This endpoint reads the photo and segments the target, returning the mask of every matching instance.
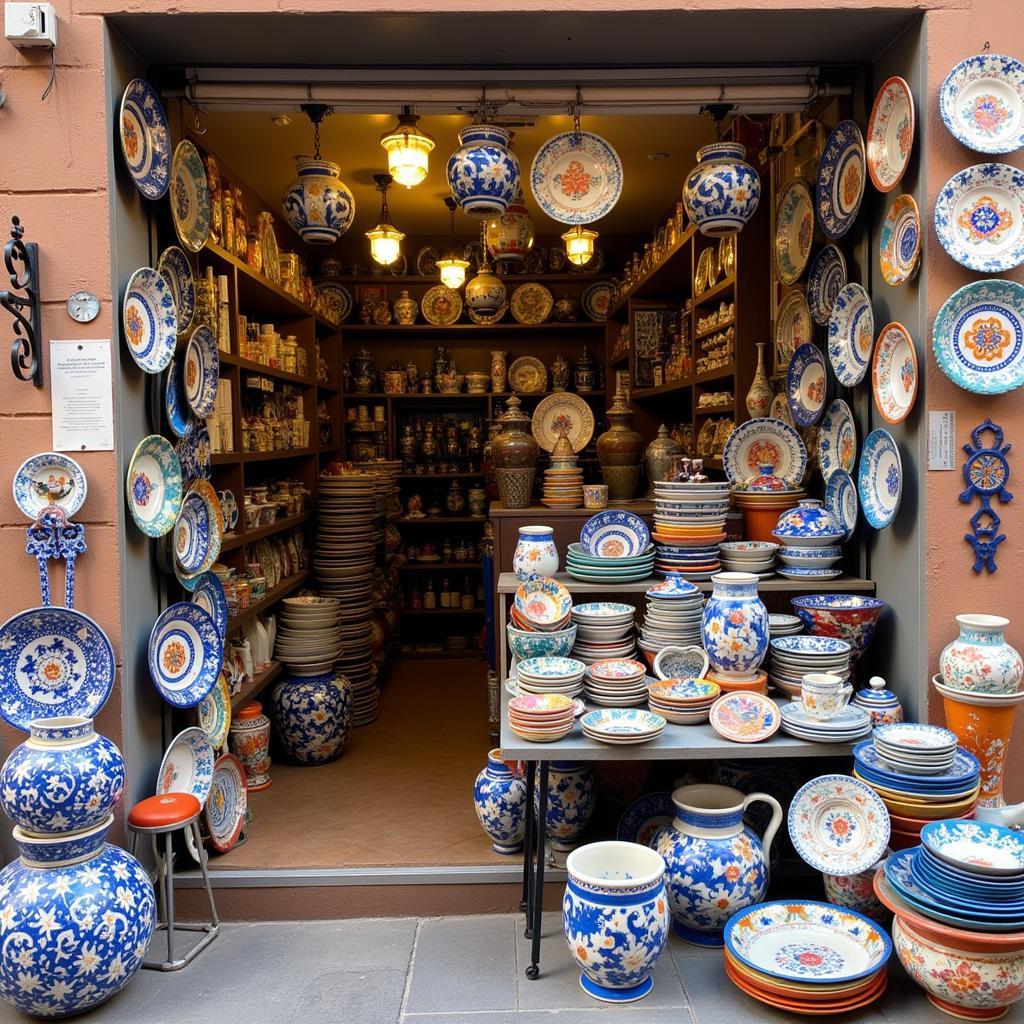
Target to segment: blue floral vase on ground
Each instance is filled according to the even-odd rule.
[[[762,188],[756,169],[745,161],[746,149],[740,144],[721,140],[703,147],[697,153],[698,164],[685,179],[683,189],[683,202],[688,216],[705,236],[718,237],[740,231],[756,212]]]
[[[594,807],[594,781],[591,769],[585,762],[564,762],[554,761],[549,764],[548,795],[546,822],[546,835],[554,849],[563,852],[573,849],[579,837],[589,823]],[[536,790],[539,799],[539,783]]]
[[[324,764],[336,759],[344,750],[352,719],[352,701],[350,684],[344,676],[329,673],[310,677],[293,676],[281,681],[272,692],[272,716],[279,745],[286,756],[299,764],[308,765]]]
[[[723,572],[712,576],[713,591],[704,608],[702,623],[702,639],[713,673],[736,681],[753,681],[757,676],[757,671],[767,653],[769,640],[769,618],[767,610],[757,593],[757,575],[744,572]]]
[[[608,841],[585,845],[569,854],[566,866],[568,878],[562,906],[563,931],[572,956],[581,969],[580,984],[584,991],[598,1000],[615,1003],[636,1001],[647,995],[654,988],[651,974],[667,943],[670,919],[665,882],[665,861],[656,851],[637,843]]]
[[[502,127],[484,124],[474,124],[458,131],[460,146],[448,160],[447,169],[448,182],[453,196],[467,216],[480,220],[498,217],[505,213],[518,194],[520,187],[520,171],[518,159],[508,148],[510,133]]]
[[[761,901],[768,887],[768,860],[773,840],[782,818],[782,808],[775,798],[765,793],[756,792],[745,796],[741,791],[725,786],[700,784],[680,787],[671,794],[677,811],[674,820],[657,833],[651,845],[665,859],[667,886],[675,934],[687,941],[701,946],[722,947],[724,925],[735,912]],[[748,806],[762,800],[772,808],[771,818],[762,839],[744,825],[744,814]]]
[[[521,773],[515,770],[511,763],[503,762],[500,749],[489,750],[486,767],[476,777],[474,788],[474,805],[478,819],[490,839],[495,852],[505,855],[521,851],[525,832],[526,782]]]

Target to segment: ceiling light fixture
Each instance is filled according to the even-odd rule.
[[[446,196],[443,200],[450,213],[450,228],[451,240],[449,248],[441,259],[436,261],[442,284],[452,289],[458,289],[464,283],[467,269],[471,264],[462,257],[457,244],[455,233],[455,213],[458,205],[452,196]]]
[[[291,124],[291,117],[286,114],[279,114],[272,117],[272,121],[275,126],[281,127],[285,127]]]
[[[595,242],[598,237],[598,232],[578,224],[560,236],[565,244],[568,259],[576,266],[582,266],[589,262],[593,257],[595,249]]]
[[[411,106],[406,105],[399,117],[395,128],[381,136],[380,143],[388,155],[388,169],[395,182],[410,189],[423,182],[428,172],[429,154],[435,147],[435,140],[417,127],[418,117]]]
[[[392,264],[401,253],[400,244],[405,235],[391,224],[387,198],[387,191],[393,180],[391,174],[374,174],[376,185],[382,196],[382,201],[379,222],[375,228],[365,233],[369,240],[371,256],[379,264],[386,266]]]

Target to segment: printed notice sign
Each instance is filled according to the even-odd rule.
[[[59,451],[114,450],[111,340],[52,340],[50,344],[49,372],[51,384],[53,450]]]
[[[956,470],[955,453],[956,419],[955,411],[928,411],[928,441],[927,470]]]

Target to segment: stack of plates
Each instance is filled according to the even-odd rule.
[[[275,657],[286,665],[289,671],[299,676],[310,676],[330,673],[336,659],[342,654],[342,644],[339,632],[340,618],[340,602],[335,598],[307,596],[286,598],[282,601],[275,641]]]
[[[584,696],[592,703],[609,707],[624,707],[646,702],[647,696],[646,668],[643,663],[632,659],[608,659],[595,662],[586,667],[584,687]]]
[[[656,571],[681,573],[691,580],[708,580],[721,569],[718,546],[725,538],[725,525],[730,503],[729,482],[676,482],[660,481],[654,483],[654,538],[657,543]]]
[[[800,696],[802,677],[811,673],[827,673],[839,676],[844,681],[850,678],[850,665],[851,645],[844,641],[827,637],[804,635],[792,635],[770,639],[771,657],[770,680],[773,685],[792,696]]]
[[[516,591],[510,613],[510,619],[515,627],[526,632],[557,633],[569,627],[572,599],[567,589],[554,578],[543,577],[522,583]]]
[[[572,731],[575,711],[573,698],[562,694],[543,693],[539,694],[525,694],[512,698],[507,705],[510,730],[521,738],[534,742],[554,742],[563,738]]]
[[[798,616],[781,613],[769,613],[769,626],[770,638],[795,635],[803,633],[804,625]]]
[[[639,644],[652,669],[657,655],[666,646],[701,646],[701,623],[703,612],[703,595],[696,585],[683,578],[680,574],[673,573],[667,575],[664,581],[649,588],[646,592],[647,606]]]
[[[595,602],[574,607],[571,614],[576,632],[576,640],[572,650],[572,655],[587,664],[611,658],[631,658],[635,653],[634,624],[635,608],[631,605],[609,602]]]
[[[862,708],[854,705],[848,705],[832,718],[825,720],[816,719],[805,711],[799,701],[781,706],[781,731],[798,738],[823,743],[846,743],[862,739],[871,734],[871,718],[869,713]]]
[[[519,689],[527,693],[542,694],[561,694],[571,698],[576,696],[583,691],[584,685],[583,681],[587,666],[574,658],[554,657],[529,658],[516,666],[516,673]]]
[[[668,679],[648,687],[648,702],[650,710],[662,716],[669,722],[682,725],[697,724],[707,721],[712,704],[717,700],[721,692],[719,685],[704,679]]]
[[[542,504],[554,508],[579,508],[583,503],[583,469],[576,467],[565,467],[563,468],[547,468],[544,473]]]
[[[779,545],[773,542],[747,540],[722,543],[719,547],[719,556],[723,570],[755,573],[761,578],[767,578],[773,575],[773,569]]]
[[[894,771],[925,776],[941,775],[950,770],[955,761],[959,737],[948,729],[921,723],[904,722],[877,726],[872,737],[876,752],[883,765]]]
[[[645,579],[652,575],[655,562],[655,550],[653,545],[649,545],[637,555],[633,556],[612,557],[587,555],[580,544],[574,543],[568,546],[566,560],[566,571],[570,576],[588,582],[595,582],[611,584],[633,582]]]
[[[636,744],[648,742],[660,736],[666,725],[665,717],[640,709],[607,708],[589,712],[583,715],[580,720],[583,733],[590,738],[610,744]]]

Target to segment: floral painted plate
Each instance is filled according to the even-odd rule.
[[[858,493],[865,517],[870,525],[879,530],[888,526],[898,510],[902,493],[903,479],[902,465],[899,450],[892,436],[886,430],[876,429],[866,438],[860,459],[858,473]]]
[[[172,529],[182,506],[183,484],[180,462],[170,442],[158,433],[143,439],[135,449],[127,471],[126,490],[129,510],[138,528],[148,537],[161,537]]]
[[[922,844],[937,857],[951,865],[971,873],[989,876],[1020,875],[1024,870],[1024,839],[1019,832],[1000,825],[973,821],[952,820],[932,822],[921,829]]]
[[[615,509],[610,509],[596,513],[583,526],[580,533],[580,543],[586,555],[610,560],[642,556],[650,544],[650,531],[644,520],[632,512]]]
[[[837,468],[827,478],[824,496],[824,506],[836,522],[840,524],[844,531],[842,541],[847,543],[852,537],[856,526],[858,511],[857,490],[852,478],[846,470]]]
[[[184,247],[192,252],[198,252],[204,245],[209,237],[211,220],[211,200],[206,176],[201,156],[195,146],[187,139],[179,142],[174,152],[171,170],[170,199],[172,216],[177,234]]]
[[[187,793],[195,796],[201,806],[205,803],[210,792],[214,769],[214,748],[208,735],[202,728],[190,727],[182,731],[173,739],[162,760],[158,774],[156,794]]]
[[[823,353],[812,343],[806,343],[798,348],[791,358],[787,372],[786,387],[787,397],[794,422],[799,427],[813,426],[821,417],[825,406],[826,388],[826,370]]]
[[[0,626],[0,717],[15,728],[27,731],[33,719],[72,716],[94,718],[104,705],[113,687],[115,676],[114,652],[108,637],[95,621],[77,610],[53,606],[43,606],[18,612]]]
[[[942,119],[950,133],[968,148],[989,154],[1012,153],[1024,145],[1024,64],[1012,57],[991,53],[982,53],[963,60],[950,71],[940,89],[939,106]]]
[[[803,292],[797,288],[786,294],[779,307],[775,324],[774,339],[775,372],[784,373],[788,367],[789,362],[797,348],[813,340],[813,326],[807,300]]]
[[[58,506],[68,518],[73,517],[83,505],[87,495],[87,479],[80,465],[73,459],[63,453],[45,452],[31,457],[20,465],[13,478],[13,498],[20,511],[34,522],[42,510],[50,506]]]
[[[984,273],[998,273],[1013,269],[1024,262],[1024,171],[1006,164],[988,163],[967,167],[950,178],[940,191],[936,200],[934,214],[936,230],[941,244],[951,257],[966,267]]]
[[[818,451],[820,468],[823,477],[827,480],[832,473],[840,468],[851,474],[856,464],[857,449],[856,430],[852,413],[846,402],[837,398],[828,407],[822,420],[818,437]]]
[[[589,319],[596,322],[604,322],[612,303],[614,292],[612,284],[607,281],[600,281],[590,285],[583,292],[581,298],[581,305],[584,312]]]
[[[541,146],[534,159],[530,173],[530,185],[534,198],[545,213],[557,222],[569,225],[589,224],[608,214],[619,200],[623,185],[623,171],[621,162],[615,150],[604,138],[586,131],[570,131],[556,135]]]
[[[537,393],[545,390],[547,386],[547,370],[543,362],[532,356],[521,356],[514,360],[509,367],[508,374],[508,383],[512,390],[526,394]]]
[[[827,237],[834,240],[844,235],[851,227],[859,211],[864,192],[866,177],[864,139],[855,121],[845,120],[837,124],[827,139],[819,162],[816,185],[816,202],[818,221]]]
[[[814,323],[823,326],[828,324],[836,298],[847,282],[847,269],[844,256],[837,246],[829,243],[817,253],[811,264],[807,285],[807,299],[810,313]]]
[[[439,326],[447,326],[456,322],[461,315],[463,308],[463,301],[459,292],[444,285],[436,285],[427,290],[422,299],[420,310],[427,323]]]
[[[219,382],[219,370],[220,362],[217,341],[207,325],[200,325],[193,331],[186,348],[184,360],[184,384],[186,400],[195,415],[203,420],[214,411]]]
[[[869,295],[860,284],[852,283],[845,286],[837,296],[829,323],[828,338],[828,350],[831,364],[839,382],[847,387],[855,387],[863,380],[869,366],[875,337],[873,312]]]
[[[173,358],[177,335],[177,313],[172,293],[165,279],[155,269],[144,267],[138,269],[128,281],[122,305],[122,321],[125,340],[133,359],[145,373],[158,373],[165,369]]]
[[[667,724],[666,719],[661,716],[648,711],[630,708],[602,708],[583,715],[579,721],[585,735],[604,742],[615,743],[637,743],[646,742],[659,736]]]
[[[618,824],[616,840],[635,843],[645,846],[650,846],[655,837],[662,828],[675,818],[675,808],[669,790],[644,795],[633,802],[623,813]]]
[[[532,416],[531,429],[534,437],[545,452],[552,452],[563,428],[575,452],[579,453],[591,440],[594,430],[594,415],[588,403],[577,395],[567,392],[561,392],[546,397],[539,402]]]
[[[185,394],[181,362],[177,359],[173,359],[166,370],[164,393],[164,407],[168,425],[172,433],[179,438],[186,436],[191,426],[189,417],[190,413]]]
[[[165,609],[154,623],[149,640],[149,668],[153,682],[163,698],[174,707],[189,708],[198,705],[216,685],[223,663],[224,641],[211,615],[200,605],[188,602],[178,602]]]
[[[195,480],[189,488],[181,504],[180,510],[174,525],[174,546],[175,560],[185,573],[192,574],[208,571],[220,554],[223,523],[219,502],[212,486],[206,480]]]
[[[774,255],[778,277],[784,285],[792,285],[801,277],[808,262],[814,233],[814,210],[813,201],[807,183],[802,179],[796,178],[787,183],[780,194],[777,203]]]
[[[211,446],[209,435],[205,424],[192,420],[190,430],[175,444],[181,467],[184,481],[199,480],[208,480],[212,477]]]
[[[905,193],[898,196],[886,213],[880,233],[879,248],[879,257],[882,274],[888,284],[898,286],[911,279],[917,270],[921,252],[921,228],[920,215],[916,202],[911,195]]]
[[[227,742],[231,721],[231,699],[229,677],[226,670],[222,670],[214,687],[196,708],[199,727],[206,733],[211,745],[215,751],[223,748]]]
[[[897,321],[883,327],[875,347],[872,365],[872,388],[876,407],[883,418],[892,425],[904,421],[915,404],[918,386],[918,368],[915,347],[907,329]]]
[[[804,475],[807,465],[807,452],[799,433],[791,426],[777,419],[755,418],[740,424],[730,435],[723,453],[723,465],[728,478],[735,484],[761,473],[768,466],[774,474],[790,482],[791,486],[798,486]]]
[[[130,174],[137,188],[146,199],[155,200],[162,198],[167,191],[170,179],[169,161],[170,147],[170,133],[166,114],[157,94],[148,82],[138,78],[132,80],[125,89],[120,106],[119,129],[121,148]]]
[[[1014,390],[1024,384],[1024,285],[1008,280],[990,279],[970,283],[959,289],[941,307],[933,327],[933,348],[936,359],[945,374],[958,386],[978,394],[1000,394]]]
[[[750,692],[733,692],[721,697],[711,708],[710,723],[718,734],[735,742],[748,743],[764,741],[778,731],[781,721],[779,710],[774,701],[761,694]]]
[[[191,600],[204,608],[212,617],[222,637],[226,637],[229,618],[228,607],[222,584],[216,574],[210,571],[206,571],[201,574],[192,593]]]
[[[908,83],[900,76],[893,76],[885,81],[876,96],[868,122],[866,147],[868,170],[874,186],[882,193],[890,192],[901,180],[907,168],[913,144],[915,121],[914,102]]]
[[[185,333],[191,324],[195,309],[195,288],[193,274],[185,252],[177,246],[170,246],[161,253],[157,265],[157,270],[167,283],[174,301],[177,314],[177,330],[179,334]]]
[[[246,816],[247,804],[247,790],[244,772],[240,761],[232,753],[220,755],[215,762],[211,790],[204,808],[204,814],[211,847],[219,853],[229,852],[238,842]]]
[[[531,326],[540,324],[546,321],[550,315],[554,305],[553,295],[548,288],[538,282],[530,282],[517,287],[512,293],[509,305],[513,317],[518,323]]]

